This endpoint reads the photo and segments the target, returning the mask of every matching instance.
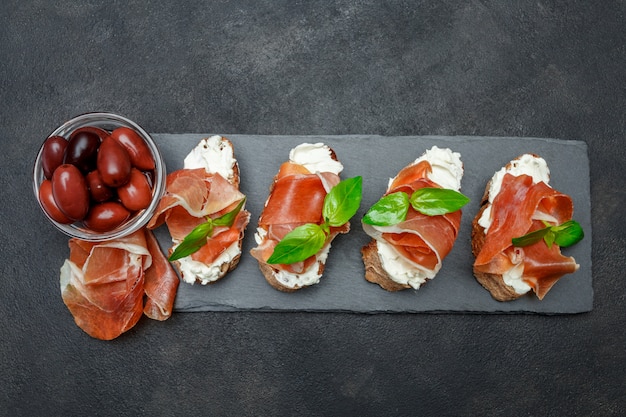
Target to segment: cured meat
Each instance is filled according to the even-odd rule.
[[[92,337],[104,340],[114,339],[134,326],[144,313],[150,318],[161,321],[170,318],[179,282],[178,277],[161,251],[153,234],[145,229],[140,230],[128,236],[101,243],[95,243],[74,239],[69,240],[70,255],[61,268],[60,283],[63,300],[73,316],[77,325]]]
[[[297,227],[308,223],[319,224],[323,223],[322,214],[322,209],[325,196],[331,188],[340,182],[339,175],[327,172],[323,173],[311,173],[304,166],[289,162],[285,162],[276,176],[267,202],[259,220],[259,228],[265,231],[266,237],[260,245],[251,251],[252,256],[262,262],[266,262],[272,254],[276,245],[287,234]],[[304,261],[286,265],[272,265],[273,268],[292,273],[302,273],[317,261],[314,255]],[[349,229],[349,223],[339,227],[332,227],[326,242],[331,242],[338,233],[347,233]]]
[[[523,273],[518,278],[528,285],[541,300],[558,279],[566,274],[574,272],[579,268],[573,257],[563,257],[557,244],[549,248],[543,240],[529,246],[518,248],[512,246],[512,239],[522,236],[532,231],[545,227],[539,219],[550,219],[553,224],[560,224],[571,219],[573,212],[573,202],[569,196],[553,189],[544,182],[534,182],[530,175],[513,175],[507,172],[503,177],[501,187],[490,206],[491,214],[491,223],[480,248],[475,254],[474,273],[478,276],[482,275],[503,276],[516,268]]]
[[[171,316],[179,284],[179,279],[172,266],[162,252],[155,236],[150,230],[145,230],[145,236],[148,250],[152,257],[152,264],[145,270],[144,289],[146,296],[146,302],[143,310],[145,315],[152,319],[162,321],[167,319]]]
[[[172,214],[172,209],[179,207],[183,208],[189,216],[198,219],[196,226],[206,216],[217,217],[227,212],[245,197],[235,186],[218,174],[212,174],[201,168],[195,169],[182,169],[168,174],[166,181],[166,193],[161,199],[153,216],[148,224],[148,229],[153,229],[166,222],[174,240],[182,240],[190,230],[184,226],[185,219],[177,219],[182,215],[182,210],[177,211],[174,219],[169,218]],[[178,223],[182,224],[183,229],[177,229]],[[174,225],[173,229],[170,225]]]
[[[70,257],[61,268],[60,286],[63,300],[74,317],[76,324],[90,336],[104,340],[110,340],[117,337],[134,326],[140,318],[143,312],[144,280],[144,270],[152,264],[152,257],[147,248],[143,229],[126,237],[103,243],[89,243],[71,239],[69,243]]]

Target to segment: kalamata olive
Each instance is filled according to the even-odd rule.
[[[41,183],[39,190],[39,199],[44,209],[49,216],[54,220],[59,223],[64,224],[69,224],[73,222],[73,221],[63,214],[57,205],[54,199],[52,192],[52,184],[50,180],[46,179]]]
[[[41,158],[42,166],[45,178],[51,179],[54,171],[58,166],[62,164],[68,143],[66,139],[60,136],[51,136],[46,139],[43,145]]]
[[[141,210],[149,206],[152,198],[152,190],[146,176],[142,172],[135,168],[132,167],[130,179],[126,184],[117,189],[118,196],[122,204],[131,211],[136,211]]]
[[[114,139],[109,136],[103,140],[98,152],[97,161],[97,168],[104,183],[109,186],[116,188],[124,184],[129,180],[131,169],[131,164],[129,155],[125,148]]]
[[[74,165],[80,169],[84,174],[96,168],[96,160],[99,146],[101,142],[99,137],[93,132],[83,130],[71,135],[65,153],[64,163]]]
[[[130,212],[120,203],[112,201],[96,204],[92,206],[83,222],[86,227],[97,232],[104,232],[111,231],[125,222],[130,216]]]
[[[143,171],[152,170],[155,168],[155,161],[149,148],[145,141],[141,138],[137,132],[132,129],[125,127],[118,127],[111,132],[111,137],[117,140],[121,145],[125,147],[130,157],[132,165]]]
[[[89,194],[84,176],[76,166],[69,164],[63,164],[55,170],[51,180],[52,186],[52,194],[56,204],[62,213],[70,219],[76,221],[81,220],[86,216],[89,209]]]
[[[77,129],[73,131],[70,137],[70,138],[82,132],[89,132],[95,134],[99,137],[101,141],[104,140],[105,137],[109,136],[109,132],[101,128],[93,126],[84,126],[82,127]]]
[[[112,189],[106,185],[103,182],[98,171],[94,170],[87,174],[86,178],[87,184],[92,200],[99,202],[103,202],[113,197],[114,193]]]

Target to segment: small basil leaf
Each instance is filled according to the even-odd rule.
[[[331,226],[337,227],[342,225],[349,221],[352,216],[358,211],[362,197],[362,176],[345,179],[332,188],[329,193],[325,196],[322,212],[324,220]]]
[[[213,223],[210,218],[205,222],[195,227],[183,240],[176,248],[172,254],[168,258],[169,261],[174,261],[192,254],[199,250],[207,242],[207,238],[213,233]]]
[[[286,235],[276,246],[273,253],[267,261],[268,264],[290,264],[302,261],[317,253],[323,246],[326,239],[326,235],[320,226],[311,223],[297,227]]]
[[[513,238],[512,241],[513,245],[519,247],[531,245],[543,239],[549,248],[555,243],[561,247],[567,247],[577,243],[584,238],[584,233],[582,228],[579,223],[573,220],[571,220],[557,226],[551,226],[545,222],[543,223],[548,225],[545,228],[539,229],[517,238]]]
[[[513,237],[512,242],[513,246],[520,247],[528,246],[538,242],[544,238],[548,232],[550,228],[542,228],[529,233],[520,237],[514,238]]]
[[[548,228],[546,233],[543,238],[543,239],[548,247],[549,248],[551,249],[552,245],[555,241],[556,237],[554,232],[553,232],[552,228]]]
[[[407,194],[403,192],[396,192],[383,197],[374,204],[368,211],[363,218],[364,223],[375,226],[391,226],[399,223],[405,220],[409,205],[409,198]]]
[[[213,219],[213,224],[216,226],[222,226],[231,227],[235,220],[237,216],[245,204],[246,198],[244,197],[233,210],[217,218]]]
[[[423,214],[430,216],[441,215],[457,211],[470,201],[468,197],[456,191],[449,189],[425,187],[417,190],[410,196],[410,203],[415,210]]]
[[[555,234],[555,243],[561,247],[568,247],[577,243],[584,238],[584,233],[582,228],[579,223],[573,220],[571,220],[564,223],[559,226],[553,226],[552,229]]]

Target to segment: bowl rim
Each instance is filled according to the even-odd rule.
[[[91,242],[104,242],[124,237],[137,231],[148,223],[157,207],[159,202],[165,191],[165,185],[167,172],[164,160],[159,148],[150,134],[135,122],[121,115],[109,112],[87,112],[76,116],[63,123],[47,135],[39,149],[33,165],[33,191],[38,204],[45,216],[56,229],[71,237]],[[135,130],[147,144],[155,160],[154,181],[151,204],[147,207],[135,214],[127,221],[113,230],[106,232],[98,232],[92,231],[76,222],[70,224],[62,224],[51,218],[44,208],[39,198],[39,191],[41,184],[45,178],[41,164],[44,143],[50,136],[61,136],[68,139],[70,133],[79,128],[95,124],[103,125],[107,124],[130,127]]]

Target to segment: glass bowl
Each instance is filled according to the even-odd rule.
[[[33,188],[36,200],[47,219],[60,231],[71,237],[92,242],[101,242],[126,236],[144,227],[152,216],[165,190],[166,174],[166,168],[160,151],[150,135],[142,128],[134,122],[122,116],[110,113],[98,113],[88,113],[77,116],[61,125],[48,136],[61,136],[69,140],[71,133],[80,128],[88,126],[100,128],[110,132],[121,126],[133,129],[146,143],[155,161],[155,167],[152,180],[152,197],[148,207],[139,211],[132,213],[128,220],[114,229],[106,232],[98,232],[89,229],[80,221],[69,224],[58,223],[46,211],[39,198],[40,187],[45,178],[42,166],[43,143],[38,153],[33,167]]]

